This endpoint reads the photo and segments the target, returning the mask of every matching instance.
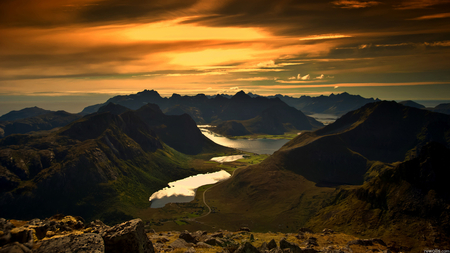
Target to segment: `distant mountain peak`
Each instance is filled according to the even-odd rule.
[[[130,110],[129,108],[123,106],[110,102],[108,104],[103,106],[100,109],[99,107],[98,113],[109,112],[115,115],[118,115]]]
[[[161,98],[160,94],[156,91],[152,89],[153,90],[149,90],[145,89],[144,91],[140,92],[137,93],[137,95],[148,97],[156,97]]]
[[[231,98],[234,99],[245,99],[252,98],[242,90],[238,92]]]

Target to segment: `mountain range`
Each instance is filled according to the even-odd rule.
[[[0,216],[16,218],[44,217],[58,212],[73,213],[92,219],[101,217],[107,221],[123,220],[135,215],[135,211],[148,206],[148,197],[154,192],[166,186],[168,182],[180,179],[201,172],[189,166],[189,157],[164,143],[164,139],[176,148],[190,154],[197,154],[204,151],[213,152],[226,152],[230,149],[218,145],[203,136],[193,120],[188,115],[174,116],[165,116],[156,105],[146,105],[136,112],[113,104],[109,104],[96,113],[88,115],[52,132],[37,134],[12,134],[0,140]]]
[[[332,228],[336,230],[363,236],[379,236],[388,241],[401,243],[405,247],[418,247],[446,245],[450,236],[448,232],[450,197],[445,189],[448,176],[448,149],[450,142],[450,116],[401,105],[394,102],[385,101],[368,104],[355,111],[349,112],[334,123],[313,132],[303,133],[286,144],[279,150],[259,164],[237,171],[232,179],[218,185],[208,193],[210,198],[215,200],[217,209],[223,210],[223,214],[217,214],[216,220],[226,220],[232,223],[231,215],[238,218],[234,224],[245,223],[262,230],[275,230],[293,231],[304,226],[314,229]],[[402,233],[402,225],[408,230]]]

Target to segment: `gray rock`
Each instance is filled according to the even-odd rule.
[[[76,235],[72,234],[67,236],[55,238],[43,241],[39,248],[34,253],[48,253],[73,252],[96,253],[105,253],[105,247],[104,242],[101,235],[90,233]]]
[[[187,253],[195,253],[196,252],[195,248],[191,247],[189,249],[184,252]]]
[[[317,242],[317,238],[313,237],[311,237],[306,241],[306,245],[309,247],[314,246],[319,246]]]
[[[270,250],[274,248],[277,248],[277,245],[274,239],[273,239],[267,244],[267,248]]]
[[[223,238],[223,233],[221,232],[218,232],[211,234],[211,237]]]
[[[263,242],[261,246],[257,248],[259,250],[257,251],[264,252],[265,252],[269,250],[267,246],[267,243],[265,242]]]
[[[33,243],[33,235],[34,231],[31,229],[24,227],[17,227],[19,228],[15,228],[10,231],[11,235],[11,242],[27,243]]]
[[[186,230],[184,232],[180,233],[179,238],[184,240],[189,243],[197,243],[198,241],[195,236],[190,233]]]
[[[250,243],[249,242],[245,242],[245,244],[240,246],[234,253],[260,253],[260,251]]]
[[[212,246],[206,243],[202,242],[198,242],[196,245],[196,247],[201,248],[212,248]]]
[[[102,235],[105,245],[105,250],[109,253],[133,252],[146,253],[154,253],[154,248],[152,243],[144,232],[144,225],[141,219],[134,219],[129,221],[116,225],[104,231]]]
[[[284,249],[290,249],[290,251],[294,253],[301,252],[302,252],[302,250],[297,244],[293,243],[287,241],[286,238],[284,238],[280,240],[279,244],[281,249],[284,251]]]
[[[359,239],[351,241],[347,243],[347,246],[354,245],[371,246],[375,243],[385,246],[386,246],[385,242],[382,240],[377,238],[373,238],[371,239]]]
[[[11,242],[11,234],[9,231],[5,233],[4,231],[2,236],[0,236],[0,247],[2,247],[2,246],[7,244]]]
[[[0,248],[0,253],[31,253],[32,251],[27,247],[17,242],[15,242],[10,244],[3,246],[5,247]]]
[[[187,248],[191,246],[190,244],[189,244],[184,240],[180,238],[177,239],[169,245],[174,249],[179,248]]]
[[[281,249],[277,247],[278,248],[274,248],[269,251],[269,253],[283,253],[283,249],[282,251]]]
[[[205,243],[213,246],[221,246],[223,243],[223,241],[217,238],[210,238],[206,240],[205,239]]]

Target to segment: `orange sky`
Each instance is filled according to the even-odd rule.
[[[357,0],[313,1],[224,0],[219,2],[206,0],[154,0],[150,1],[132,0],[3,0],[0,4],[0,103],[21,106],[20,101],[54,100],[79,97],[85,103],[104,102],[105,96],[134,93],[146,89],[156,89],[161,95],[202,93],[211,94],[236,92],[236,87],[262,95],[281,93],[296,96],[308,94],[315,95],[345,92],[383,99],[450,99],[450,0],[408,1],[361,1]]]

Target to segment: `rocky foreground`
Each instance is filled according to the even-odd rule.
[[[66,252],[108,252],[138,252],[142,253],[161,252],[220,252],[241,253],[246,252],[250,253],[271,252],[311,252],[390,252],[389,248],[381,239],[359,239],[348,235],[336,233],[326,228],[322,233],[315,234],[307,229],[301,229],[298,234],[264,233],[252,233],[249,228],[242,228],[236,232],[224,231],[220,230],[213,233],[202,231],[192,232],[184,231],[156,232],[151,229],[144,229],[144,222],[140,219],[134,219],[111,227],[98,220],[86,224],[81,217],[56,215],[45,220],[35,219],[28,221],[24,221],[0,219],[0,253],[18,253],[37,252],[41,253]]]

